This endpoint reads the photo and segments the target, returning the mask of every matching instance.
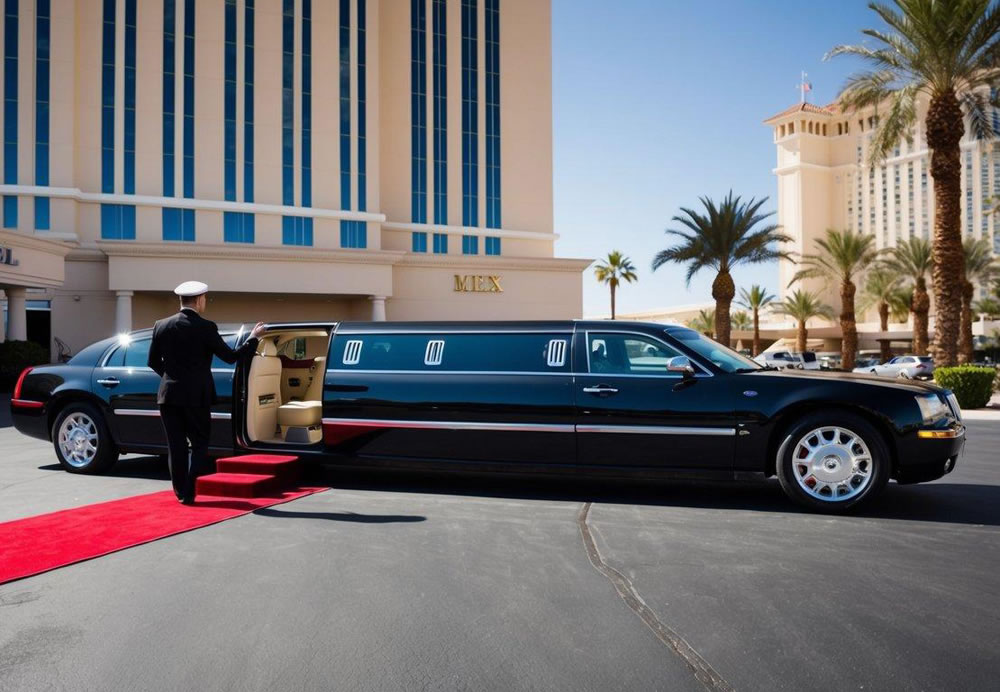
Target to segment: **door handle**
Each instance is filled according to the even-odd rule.
[[[120,384],[120,379],[113,377],[109,377],[111,378],[98,379],[97,382],[102,385],[106,387],[114,387]]]
[[[617,394],[619,390],[616,388],[605,385],[600,385],[582,388],[584,393],[600,395],[606,395]]]

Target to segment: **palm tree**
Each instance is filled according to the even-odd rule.
[[[909,302],[902,289],[903,277],[883,265],[877,265],[867,275],[862,295],[862,305],[864,310],[876,305],[880,321],[880,331],[884,333],[888,331],[890,312],[894,318],[905,320],[909,309]],[[890,341],[886,339],[880,339],[880,358],[883,363],[890,358]]]
[[[736,330],[743,331],[751,329],[752,320],[749,314],[744,311],[736,311],[731,314],[731,328]]]
[[[597,280],[608,285],[610,289],[611,307],[611,319],[614,320],[616,315],[616,291],[621,281],[631,283],[637,280],[635,268],[630,259],[617,250],[609,253],[606,259],[602,260],[595,268],[595,275]]]
[[[874,41],[875,45],[837,45],[827,56],[850,55],[864,59],[871,67],[850,77],[838,100],[844,111],[875,109],[881,113],[870,146],[869,166],[881,163],[903,137],[909,139],[918,114],[917,97],[929,98],[926,120],[926,140],[931,153],[931,173],[934,183],[935,212],[933,281],[936,307],[936,350],[941,365],[956,364],[961,304],[963,260],[961,234],[961,177],[960,146],[967,118],[972,134],[979,138],[993,137],[988,95],[1000,79],[1000,9],[993,0],[894,0],[896,8],[873,1],[869,6],[889,27],[889,31],[866,29],[861,32]]]
[[[971,362],[974,358],[972,327],[973,318],[972,313],[972,302],[976,282],[987,282],[1000,275],[1000,264],[993,257],[991,242],[983,238],[977,239],[969,237],[963,242],[963,249],[965,264],[965,270],[962,294],[961,326],[959,344],[959,361],[963,363]]]
[[[698,315],[687,321],[687,326],[708,336],[713,337],[716,324],[716,309],[710,309],[708,310],[700,310]]]
[[[981,314],[986,315],[990,320],[1000,316],[1000,301],[992,298],[984,298],[973,304],[973,309],[976,314]]]
[[[738,304],[752,311],[753,325],[753,336],[752,355],[757,356],[761,351],[760,345],[759,324],[759,311],[775,300],[775,296],[769,293],[761,286],[754,284],[749,290],[745,289],[741,289]]]
[[[935,265],[930,244],[927,240],[914,236],[892,248],[885,263],[888,269],[912,281],[912,297],[910,305],[910,311],[913,317],[913,351],[919,355],[926,355],[928,346],[928,313],[930,303],[926,285],[926,277]]]
[[[842,334],[842,367],[846,370],[853,370],[858,344],[855,310],[856,286],[853,279],[874,263],[877,257],[877,251],[874,246],[875,235],[856,233],[850,230],[839,231],[827,228],[825,237],[814,239],[818,254],[804,254],[799,262],[804,266],[794,276],[790,284],[809,278],[822,278],[831,284],[839,282],[841,303],[840,323]]]
[[[777,224],[759,225],[775,213],[761,213],[760,209],[767,199],[743,201],[730,191],[720,205],[707,197],[700,198],[705,214],[684,207],[672,220],[686,227],[687,231],[667,229],[666,233],[681,238],[680,244],[661,251],[655,256],[652,265],[653,271],[670,262],[688,263],[686,278],[688,285],[693,276],[704,267],[714,269],[717,273],[712,285],[712,296],[716,303],[714,332],[717,340],[728,347],[730,339],[730,306],[735,294],[735,287],[730,271],[738,265],[771,261],[781,258],[791,259],[787,253],[774,247],[776,243],[790,242],[791,238],[780,233]]]
[[[821,302],[816,293],[798,289],[790,296],[786,297],[784,301],[778,303],[773,310],[775,314],[786,315],[798,321],[797,349],[800,353],[806,350],[807,336],[807,320],[816,317],[824,317],[831,318],[835,315],[833,309]]]

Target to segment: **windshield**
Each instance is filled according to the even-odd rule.
[[[685,346],[726,372],[732,372],[761,369],[761,365],[731,349],[722,345],[694,330],[681,328],[667,330],[668,334]]]

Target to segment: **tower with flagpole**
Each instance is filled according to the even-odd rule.
[[[804,71],[801,72],[801,79],[798,87],[800,91],[800,103],[807,103],[807,95],[812,89],[812,84],[807,79],[807,73]]]

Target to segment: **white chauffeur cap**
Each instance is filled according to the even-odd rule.
[[[199,281],[186,281],[177,286],[174,290],[175,294],[181,297],[193,297],[201,295],[208,291],[208,285]]]

